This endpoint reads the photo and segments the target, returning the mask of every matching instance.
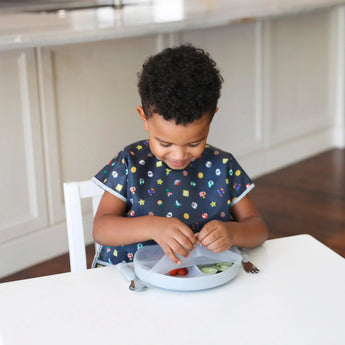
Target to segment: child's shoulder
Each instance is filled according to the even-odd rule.
[[[122,149],[122,152],[131,154],[142,151],[148,151],[150,150],[149,145],[149,140],[140,140],[129,144]]]
[[[117,164],[121,162],[123,163],[126,162],[139,160],[150,155],[149,141],[147,140],[141,140],[131,143],[124,147],[113,156],[109,163],[113,167]]]
[[[120,150],[113,158],[113,160],[115,159],[129,157],[141,156],[146,155],[150,152],[149,141],[150,140],[140,140],[127,145]]]
[[[231,160],[235,159],[233,155],[229,152],[223,150],[219,148],[209,144],[207,144],[203,153],[203,155],[205,159],[214,160]]]

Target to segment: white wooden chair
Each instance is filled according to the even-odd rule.
[[[64,191],[65,205],[68,239],[70,263],[71,272],[85,270],[87,266],[85,244],[82,209],[81,204],[81,199],[88,198],[92,198],[92,207],[93,217],[95,216],[98,206],[104,191],[93,182],[91,180],[87,181],[63,183]]]

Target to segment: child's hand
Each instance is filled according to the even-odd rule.
[[[156,241],[161,247],[167,256],[175,263],[180,264],[180,260],[176,257],[175,253],[185,257],[190,256],[189,251],[193,250],[195,243],[196,245],[197,240],[194,233],[190,228],[177,218],[156,217],[152,225],[152,239]]]
[[[230,248],[233,244],[233,235],[231,231],[231,222],[223,222],[218,220],[214,220],[204,225],[201,231],[197,235],[197,239],[199,244],[214,252],[215,253],[219,253],[224,251]]]

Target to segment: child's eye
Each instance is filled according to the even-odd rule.
[[[200,143],[192,143],[188,145],[191,147],[196,147],[200,145]]]
[[[168,147],[172,145],[168,143],[162,143],[161,141],[160,146],[164,147]]]

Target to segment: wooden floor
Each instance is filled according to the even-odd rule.
[[[270,231],[270,238],[274,238],[306,233],[310,234],[345,258],[345,150],[334,149],[259,178],[255,180],[256,187],[250,194],[267,223]],[[7,277],[0,280],[0,282],[5,282],[65,272],[69,271],[69,260],[66,254]],[[88,264],[90,266],[94,252],[94,246],[87,246]]]

